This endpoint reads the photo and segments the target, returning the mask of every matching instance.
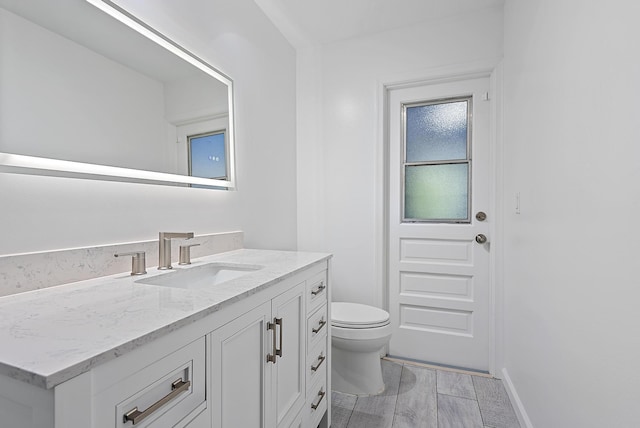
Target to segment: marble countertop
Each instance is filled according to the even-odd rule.
[[[218,262],[259,265],[264,267],[213,287],[193,290],[140,284],[135,281],[157,275],[166,275],[173,271],[160,271],[152,267],[147,267],[148,275],[132,276],[127,272],[4,297],[0,297],[0,374],[48,389],[179,328],[189,324],[300,271],[305,268],[330,258],[330,254],[318,253],[242,249],[195,259],[192,265],[183,267],[174,265],[174,270],[187,269],[211,262]]]

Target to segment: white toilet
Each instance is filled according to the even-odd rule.
[[[380,358],[381,349],[388,343],[391,336],[391,329],[389,313],[381,309],[357,303],[333,302],[331,308],[332,360],[332,389],[341,392],[358,395],[371,395],[381,393],[384,389]]]

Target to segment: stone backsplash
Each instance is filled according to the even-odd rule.
[[[147,269],[158,266],[158,239],[155,240],[71,249],[49,251],[45,252],[0,256],[0,297],[113,274],[131,271],[131,257],[113,257],[117,253],[145,251],[146,255]],[[198,235],[187,242],[191,244],[201,244],[191,248],[191,257],[195,258],[243,248],[243,231],[235,231],[203,235]],[[177,239],[172,241],[172,262],[177,263],[179,255],[179,246],[184,240]]]

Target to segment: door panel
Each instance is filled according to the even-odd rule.
[[[407,298],[413,296],[417,298],[442,298],[455,299],[463,301],[472,301],[473,295],[473,277],[469,276],[434,273],[400,272],[400,293]]]
[[[401,263],[410,262],[435,264],[444,262],[453,263],[464,265],[471,265],[472,252],[471,243],[465,241],[452,239],[430,239],[400,238],[400,251]]]
[[[474,240],[477,234],[489,235],[490,215],[483,221],[476,220],[475,215],[477,211],[489,212],[489,102],[484,99],[489,90],[489,78],[474,79],[392,90],[389,97],[389,243],[389,307],[394,330],[389,349],[390,355],[435,363],[487,371],[489,366],[489,243],[479,244]],[[407,106],[433,105],[457,97],[469,100],[469,143],[467,159],[444,160],[445,164],[468,166],[469,178],[468,195],[468,217],[465,210],[464,219],[452,215],[450,221],[437,217],[423,216],[428,221],[417,221],[405,213],[405,170],[416,167],[407,156],[404,144]],[[425,177],[420,184],[425,187],[439,187],[418,201],[422,204],[435,203],[431,194],[442,195],[442,200],[448,200],[448,186],[456,186],[452,191],[460,199],[460,181]],[[428,214],[432,207],[423,207],[417,209]]]
[[[277,426],[286,426],[301,410],[305,401],[305,370],[304,366],[305,356],[305,287],[300,285],[274,298],[272,304],[272,316],[283,321],[280,327],[282,334],[282,343],[278,339],[281,355],[277,357],[276,362],[273,366],[275,374],[272,389],[272,395],[276,400],[276,420]]]
[[[267,400],[263,393],[264,385],[271,382],[267,377],[269,373],[265,356],[270,352],[266,338],[266,326],[271,314],[271,303],[267,302],[214,331],[211,336],[212,398],[212,426],[218,428],[229,428],[246,427],[267,428],[264,424],[266,417],[265,413],[268,409]]]
[[[447,310],[440,308],[432,308],[421,306],[413,306],[404,303],[401,307],[400,322],[403,327],[427,332],[461,334],[472,336],[472,323],[471,312],[463,310]]]

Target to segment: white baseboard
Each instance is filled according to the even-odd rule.
[[[519,397],[514,385],[511,380],[506,368],[501,369],[502,375],[502,381],[504,385],[508,395],[514,407],[514,410],[522,428],[534,428],[533,424],[529,418],[522,402]]]

